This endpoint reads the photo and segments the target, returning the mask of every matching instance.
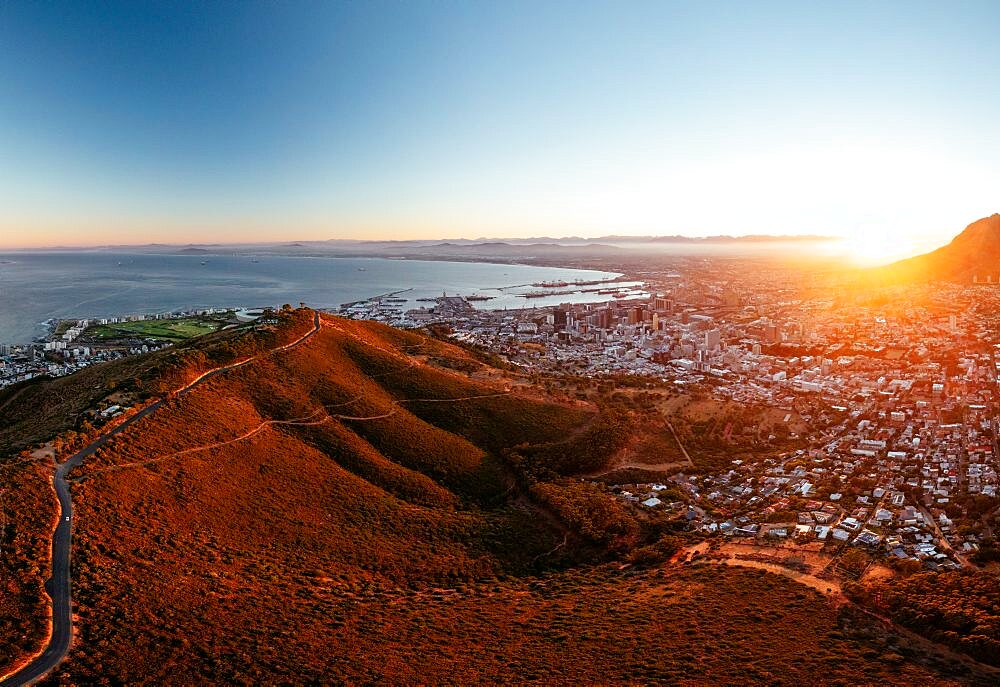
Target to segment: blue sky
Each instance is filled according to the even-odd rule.
[[[1000,20],[997,3],[911,3],[591,2],[263,3],[242,2],[0,3],[0,245],[161,241],[626,234],[825,233],[916,249],[949,237],[970,221],[1000,209],[1000,88],[1000,54],[994,48]]]

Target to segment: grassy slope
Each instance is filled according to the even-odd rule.
[[[202,370],[241,358],[295,337],[309,326],[309,316],[300,312],[286,316],[286,324],[277,330],[259,332],[248,329],[219,332],[181,343],[167,350],[90,366],[70,376],[53,379],[44,377],[17,384],[0,391],[0,460],[25,448],[48,440],[60,433],[79,428],[84,412],[110,397],[125,394],[131,401],[159,395],[176,387]]]

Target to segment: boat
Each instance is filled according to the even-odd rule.
[[[495,298],[494,296],[491,296],[479,294],[474,294],[465,297],[465,301],[486,301]]]
[[[532,284],[533,287],[540,288],[557,288],[569,286],[569,283],[565,281],[546,281]]]
[[[629,293],[625,292],[617,292],[613,294],[614,299],[615,298],[624,298],[630,295]]]

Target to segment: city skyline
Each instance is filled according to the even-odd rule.
[[[382,5],[133,5],[124,3],[93,6],[8,4],[0,14],[0,132],[6,147],[0,167],[0,248],[143,243],[221,243],[288,240],[635,235],[816,234],[842,236],[862,255],[873,259],[903,257],[944,243],[967,223],[995,212],[998,97],[982,87],[1000,77],[1000,59],[982,49],[998,26],[1000,12],[989,3],[844,5],[828,8],[782,3],[514,5]]]

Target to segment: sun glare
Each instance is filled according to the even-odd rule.
[[[846,238],[844,246],[847,259],[860,266],[870,267],[888,263],[908,257],[917,251],[910,242],[898,236],[889,235],[876,229],[871,230],[860,230],[853,235]]]

